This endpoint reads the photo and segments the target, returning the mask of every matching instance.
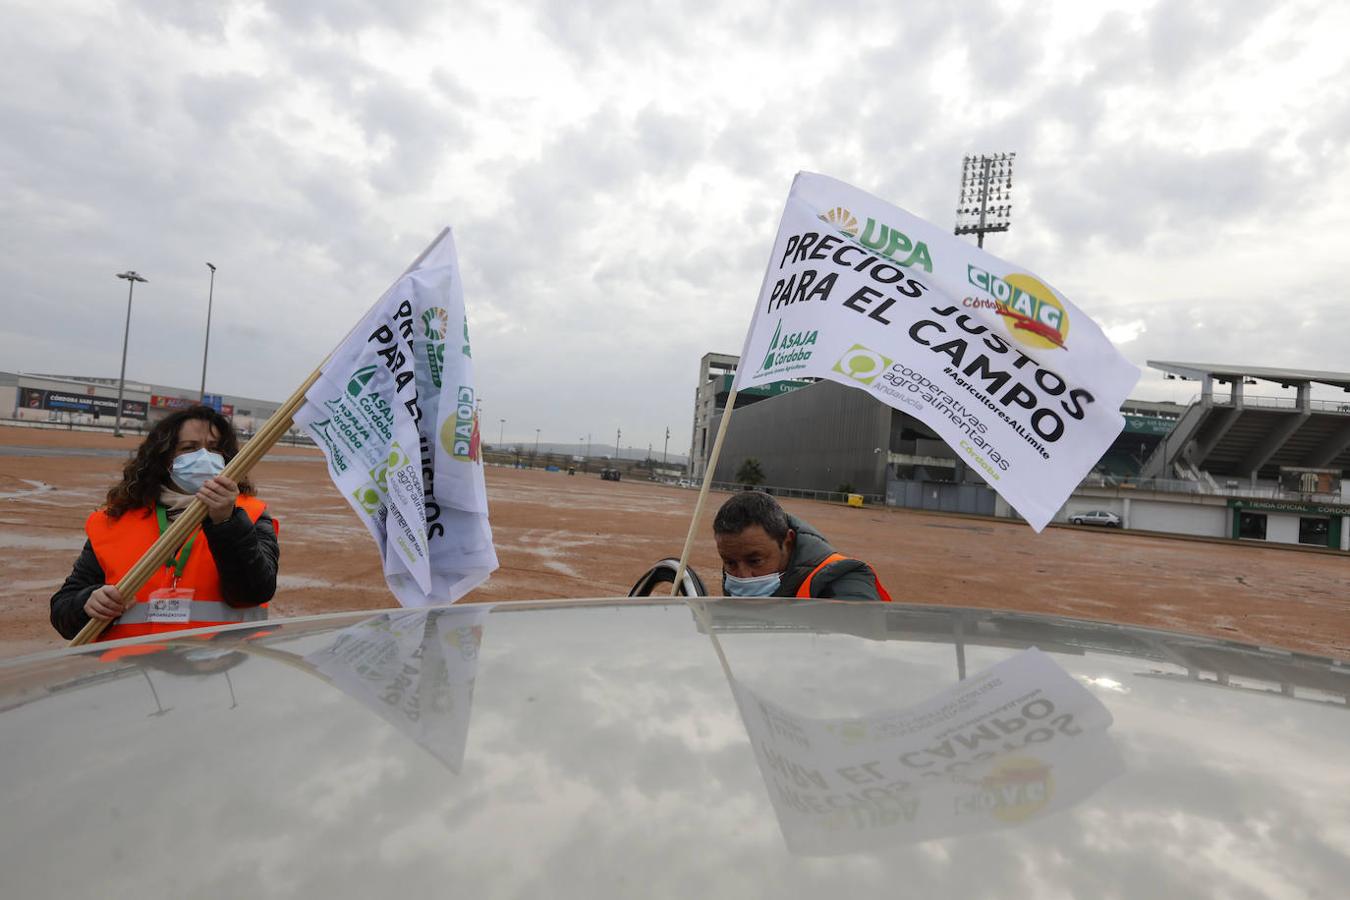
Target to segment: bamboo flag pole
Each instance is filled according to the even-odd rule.
[[[206,506],[195,498],[126,574],[118,581],[116,588],[124,603],[134,600],[135,595],[154,574],[180,547],[205,518]],[[332,353],[316,368],[243,447],[224,469],[221,475],[237,482],[246,476],[256,464],[294,424],[293,417],[304,403],[306,393],[318,380]],[[91,619],[69,643],[69,647],[81,646],[94,640],[115,620]],[[417,267],[443,238],[449,229],[445,227],[393,283],[390,288]],[[341,347],[355,331],[354,327],[336,346]],[[388,288],[380,297],[388,293]]]
[[[733,382],[733,387],[729,394],[707,466],[694,512],[672,586],[671,596],[677,596],[686,568],[698,525],[720,454],[729,421],[732,415],[738,390]]]

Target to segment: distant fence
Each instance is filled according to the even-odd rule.
[[[819,500],[828,502],[847,503],[849,493],[821,491],[775,486],[760,485],[753,489],[781,498]],[[749,489],[742,483],[714,482],[710,484],[710,489],[725,492],[737,492]],[[880,505],[884,503],[885,497],[879,494],[860,494],[866,504]],[[688,485],[689,489],[697,490],[701,488],[701,481],[693,481]]]
[[[62,431],[114,434],[115,425],[20,419],[0,417],[0,426]],[[294,429],[278,440],[277,445],[314,447],[318,446],[307,433]],[[124,423],[121,430],[124,434],[140,436],[145,434],[148,429],[146,423],[138,421],[133,423]],[[245,442],[252,437],[252,433],[239,432],[240,442]]]

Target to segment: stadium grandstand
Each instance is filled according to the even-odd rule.
[[[1350,468],[1350,402],[1312,399],[1314,386],[1350,391],[1350,373],[1149,361],[1168,378],[1196,381],[1201,391],[1188,403],[1129,399],[1121,406],[1125,426],[1055,519],[1065,523],[1092,510],[1115,513],[1124,528],[1350,550],[1350,503],[1344,478]],[[768,386],[746,404],[739,397],[713,481],[734,486],[739,467],[750,457],[760,463],[769,490],[786,494],[852,491],[888,505],[1011,517],[1017,514],[923,422],[864,393],[832,382],[807,380]],[[701,476],[733,381],[737,357],[711,353],[703,358],[696,397],[693,474]]]

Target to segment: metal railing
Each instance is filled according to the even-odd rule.
[[[1258,407],[1297,410],[1301,408],[1296,398],[1252,395],[1245,395],[1240,399],[1243,407]],[[1317,411],[1350,414],[1350,402],[1310,399],[1306,407],[1313,411]],[[1231,407],[1235,405],[1231,397],[1211,396],[1210,406]]]
[[[763,485],[759,485],[753,488],[778,498],[819,500],[829,502],[846,503],[850,494],[845,492],[820,491],[805,489]],[[713,481],[709,489],[724,492],[738,492],[748,489],[744,484]],[[862,496],[864,504],[884,505],[885,495],[850,492]],[[695,480],[688,485],[687,489],[697,490],[701,488],[701,480]]]
[[[1325,504],[1347,504],[1350,500],[1336,493],[1308,493],[1287,491],[1276,485],[1242,485],[1220,482],[1212,486],[1202,481],[1179,479],[1143,478],[1092,474],[1083,479],[1079,486],[1129,490],[1239,498],[1266,499]]]

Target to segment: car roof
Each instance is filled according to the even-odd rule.
[[[1092,896],[1339,895],[1350,874],[1350,798],[1342,759],[1350,738],[1350,671],[1331,660],[1169,632],[987,610],[818,601],[599,600],[374,611],[223,628],[53,652],[0,663],[0,747],[6,815],[0,821],[0,859],[11,895],[335,896],[456,892],[476,896],[874,896],[897,888],[930,896]]]

